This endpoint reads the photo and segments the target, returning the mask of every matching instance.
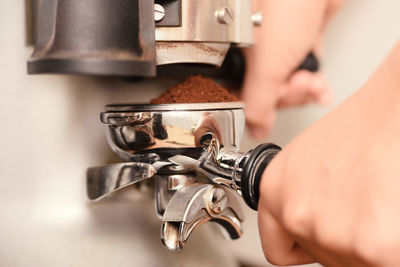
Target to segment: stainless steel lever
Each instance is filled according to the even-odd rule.
[[[154,166],[148,163],[130,162],[128,163],[121,163],[89,168],[87,171],[87,194],[89,199],[95,201],[99,200],[112,193],[118,190],[141,181],[151,177],[157,172]]]

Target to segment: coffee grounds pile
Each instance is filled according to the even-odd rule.
[[[239,101],[238,97],[232,94],[226,89],[219,85],[215,83],[212,79],[204,77],[200,75],[191,75],[184,81],[175,85],[171,86],[167,91],[157,98],[151,100],[150,103],[153,104],[160,104],[183,103],[199,103],[222,102],[234,102]]]

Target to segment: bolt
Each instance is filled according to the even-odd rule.
[[[224,211],[227,205],[227,197],[225,192],[224,189],[223,189],[219,187],[214,187],[211,191],[209,197],[208,208],[214,213],[218,214]]]
[[[162,20],[165,16],[165,10],[163,6],[159,4],[154,4],[154,18],[156,22],[158,22]]]
[[[229,24],[233,22],[234,18],[234,14],[233,10],[227,7],[223,7],[225,8],[221,8],[216,11],[216,16],[219,22],[223,24]]]
[[[258,27],[262,25],[263,17],[263,16],[262,12],[258,12],[254,14],[251,17],[251,19],[253,23],[253,25]]]

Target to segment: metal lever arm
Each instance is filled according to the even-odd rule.
[[[218,222],[227,232],[232,240],[240,237],[242,233],[241,224],[243,220],[243,215],[241,211],[240,204],[234,193],[229,190],[222,187],[208,184],[195,185],[184,187],[174,194],[163,216],[163,223],[161,231],[161,238],[165,246],[171,250],[181,250],[190,235],[195,228],[204,223],[210,221]]]
[[[133,163],[121,163],[89,168],[87,171],[87,194],[89,199],[96,201],[118,190],[151,177],[157,172],[153,165],[146,163],[131,162]]]

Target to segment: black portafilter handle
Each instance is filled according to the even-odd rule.
[[[274,144],[261,144],[250,152],[249,156],[244,164],[241,179],[241,188],[242,196],[247,205],[252,209],[257,211],[260,193],[260,184],[264,171],[273,158],[276,156],[281,149],[280,147]]]
[[[316,72],[319,70],[320,66],[318,58],[317,58],[313,52],[310,52],[305,59],[298,68],[298,70],[307,70],[311,72]]]

